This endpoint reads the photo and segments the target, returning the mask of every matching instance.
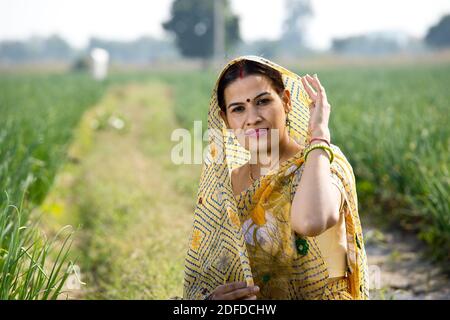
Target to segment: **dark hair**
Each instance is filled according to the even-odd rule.
[[[220,79],[218,84],[217,93],[217,98],[220,109],[224,112],[226,112],[225,98],[224,95],[225,88],[237,79],[249,75],[263,75],[267,77],[271,80],[273,89],[280,95],[282,94],[285,88],[282,78],[281,73],[274,69],[264,64],[255,61],[249,60],[242,60],[230,66],[224,73]]]

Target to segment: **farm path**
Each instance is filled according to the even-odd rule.
[[[84,115],[69,151],[70,162],[59,173],[51,192],[45,203],[45,208],[57,208],[52,216],[56,225],[68,224],[79,226],[75,236],[74,256],[78,256],[77,263],[81,285],[75,275],[71,276],[68,286],[69,298],[87,299],[165,299],[175,296],[182,296],[184,257],[187,247],[195,198],[192,194],[196,188],[199,166],[175,166],[170,159],[172,145],[171,134],[176,125],[173,112],[170,88],[162,83],[153,81],[149,83],[129,84],[111,88],[101,101]]]
[[[381,232],[379,227],[375,227],[373,223],[363,221],[363,228],[365,240],[366,252],[368,256],[369,270],[370,277],[371,299],[392,299],[396,300],[435,299],[439,299],[450,300],[450,283],[448,277],[442,270],[440,266],[432,263],[421,254],[425,251],[425,244],[419,241],[416,236],[405,232],[396,228],[384,228]]]

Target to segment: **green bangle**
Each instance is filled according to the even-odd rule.
[[[334,158],[334,154],[332,150],[327,144],[323,143],[319,143],[308,146],[305,150],[304,153],[305,163],[308,155],[312,150],[320,148],[328,152],[330,161],[330,165],[333,162]]]

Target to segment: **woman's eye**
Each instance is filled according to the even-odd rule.
[[[231,111],[234,112],[240,112],[244,110],[244,107],[240,106],[239,106],[235,108]]]
[[[258,101],[257,104],[257,105],[261,105],[262,104],[263,105],[268,103],[269,101],[269,99],[262,99]]]

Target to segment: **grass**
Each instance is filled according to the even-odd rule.
[[[56,299],[61,292],[61,289],[70,273],[70,263],[66,263],[71,243],[71,234],[69,233],[62,238],[62,245],[56,251],[56,257],[51,263],[51,270],[46,270],[49,263],[49,254],[59,237],[59,233],[54,239],[50,240],[45,239],[38,234],[38,228],[32,225],[23,227],[21,210],[13,205],[7,205],[0,217],[0,224],[2,232],[0,238],[0,243],[5,243],[1,256],[1,268],[0,299]]]
[[[34,208],[42,202],[60,165],[65,159],[65,151],[71,138],[72,130],[85,110],[101,95],[103,87],[89,80],[85,75],[4,75],[0,77],[0,225],[0,299],[55,299],[60,295],[61,289],[71,270],[71,264],[68,260],[68,254],[71,241],[71,234],[64,231],[53,239],[47,239],[38,224],[38,218],[31,213]]]
[[[319,74],[332,106],[330,125],[333,143],[339,145],[353,166],[356,178],[361,216],[371,217],[388,224],[396,224],[415,233],[429,245],[429,258],[439,261],[448,261],[450,249],[450,196],[449,153],[450,137],[448,104],[450,96],[447,86],[450,80],[450,64],[432,65],[376,67],[364,67],[323,69]],[[202,120],[206,130],[207,109],[216,74],[206,73],[189,73],[178,76],[168,74],[166,81],[174,86],[175,113],[180,124],[190,130],[194,120]],[[294,70],[299,74],[314,73],[314,70]]]
[[[397,222],[404,228],[418,233],[419,237],[429,244],[431,258],[443,261],[449,260],[450,244],[450,191],[449,160],[450,131],[448,125],[448,103],[450,96],[445,84],[450,80],[450,65],[409,68],[400,68],[342,71],[338,74],[324,74],[324,84],[329,90],[329,96],[336,109],[333,116],[331,128],[333,137],[336,142],[348,156],[355,170],[362,214],[377,214],[383,219]]]
[[[69,152],[72,158],[81,159],[73,163],[68,163],[61,171],[43,206],[47,217],[51,216],[61,224],[77,224],[81,226],[74,252],[78,257],[81,276],[86,285],[76,292],[72,292],[72,297],[91,299],[163,299],[182,295],[182,287],[184,262],[194,206],[200,166],[188,167],[174,165],[170,158],[171,143],[170,134],[177,126],[172,107],[169,87],[159,81],[150,83],[121,85],[112,87],[100,102],[84,116],[77,130],[77,136]],[[113,122],[100,119],[121,118],[125,125],[120,129],[113,126]],[[51,208],[63,208],[61,212],[53,213]]]
[[[61,297],[60,292],[66,289],[64,283],[75,276],[73,260],[78,255],[69,253],[70,244],[74,240],[71,232],[57,233],[63,224],[49,225],[40,221],[40,213],[50,211],[55,214],[63,215],[64,208],[58,203],[47,206],[42,204],[54,182],[55,175],[65,164],[78,160],[67,154],[68,147],[72,142],[74,131],[83,115],[103,94],[111,82],[122,83],[143,78],[140,74],[119,76],[105,83],[94,82],[87,74],[78,73],[62,74],[11,74],[0,75],[0,250],[0,299],[44,299]],[[99,118],[99,127],[107,125],[107,114]],[[44,210],[37,210],[41,204]],[[84,143],[83,148],[90,147]],[[84,134],[85,140],[90,139]],[[84,128],[87,133],[90,128]],[[49,235],[55,235],[48,240]]]

